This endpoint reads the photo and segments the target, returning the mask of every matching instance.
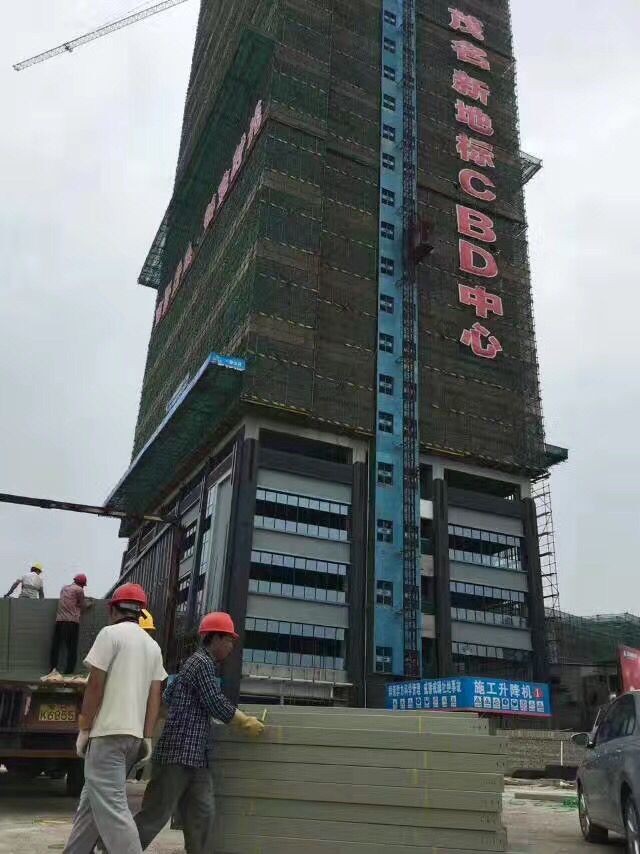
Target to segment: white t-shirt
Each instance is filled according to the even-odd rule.
[[[130,735],[142,739],[151,682],[166,680],[167,674],[164,668],[160,647],[136,622],[126,621],[102,628],[85,659],[85,665],[97,668],[107,673],[102,703],[90,733],[91,737],[115,735]]]
[[[37,572],[31,571],[22,576],[21,581],[21,587],[20,598],[38,599],[41,591],[43,590],[43,581],[40,575]]]

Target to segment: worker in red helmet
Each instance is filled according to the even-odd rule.
[[[210,750],[211,718],[237,727],[249,736],[259,736],[265,728],[257,718],[244,714],[225,697],[219,686],[218,665],[229,656],[238,638],[232,619],[227,613],[209,613],[202,619],[199,630],[203,645],[185,663],[163,696],[169,711],[164,728],[154,752],[152,776],[144,795],[141,810],[135,818],[143,851],[169,821],[179,804],[187,854],[203,854],[207,851],[214,811],[214,802]]]
[[[160,647],[138,624],[143,610],[148,606],[146,593],[139,584],[127,583],[115,589],[110,600],[110,624],[100,631],[85,660],[90,672],[79,721],[80,730],[76,745],[78,756],[85,758],[85,782],[69,839],[64,851],[70,854],[89,854],[101,838],[107,851],[119,854],[139,854],[141,850],[139,835],[127,802],[126,777],[132,769],[149,761],[152,750],[151,738],[160,711],[162,683],[166,678]]]
[[[43,677],[43,681],[61,681],[63,677],[58,671],[58,661],[62,645],[66,648],[66,666],[63,674],[73,674],[76,667],[80,621],[83,612],[93,606],[93,601],[85,596],[85,588],[87,584],[87,576],[83,573],[79,573],[74,576],[72,583],[64,586],[61,590],[58,603],[50,657],[50,672],[47,676]]]

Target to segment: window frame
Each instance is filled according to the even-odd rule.
[[[387,169],[391,171],[395,171],[396,165],[396,160],[395,156],[387,152],[382,152],[382,166]]]
[[[393,413],[390,413],[386,411],[378,411],[378,431],[390,434],[393,434],[395,430],[395,421]]]
[[[395,275],[395,260],[386,256],[380,256],[380,272],[382,275],[393,276]]]
[[[387,140],[392,142],[396,142],[396,127],[388,123],[383,122],[382,127],[382,137]]]
[[[382,486],[389,486],[393,485],[394,477],[394,466],[392,463],[388,463],[384,461],[379,461],[377,464],[377,470],[376,475],[377,483]]]
[[[383,332],[379,332],[379,351],[388,353],[393,354],[395,349],[395,340],[394,336],[388,333]]]
[[[395,225],[384,220],[380,222],[380,235],[382,239],[395,240]]]

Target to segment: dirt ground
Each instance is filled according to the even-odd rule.
[[[25,783],[17,783],[7,774],[1,774],[0,779],[0,854],[50,854],[54,851],[62,851],[70,831],[72,818],[77,801],[65,795],[63,782],[42,779]],[[182,850],[182,832],[165,830],[147,850],[152,854],[179,854]],[[145,784],[132,783],[129,788],[130,800],[133,810],[138,810]]]
[[[62,851],[70,829],[76,801],[65,796],[63,783],[44,780],[17,784],[4,774],[0,778],[0,854],[49,854],[53,851]],[[514,789],[507,788],[504,799],[504,817],[509,835],[509,853],[515,854],[597,854],[597,852],[622,853],[624,847],[621,841],[608,846],[586,845],[581,838],[575,806],[517,800]],[[181,832],[165,830],[148,851],[152,854],[180,854],[183,850]],[[133,809],[137,809],[143,790],[143,784],[130,784],[130,797]]]

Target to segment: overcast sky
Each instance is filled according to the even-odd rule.
[[[16,74],[11,63],[82,33],[132,8],[134,0],[26,0],[6,6],[0,36],[0,96],[4,120],[0,135],[0,255],[4,272],[0,301],[0,491],[101,504],[128,465],[155,295],[135,282],[171,193],[197,12],[196,0],[41,65]],[[640,135],[637,49],[640,9],[636,0],[552,0],[511,0],[518,67],[522,148],[544,160],[544,169],[527,188],[531,261],[548,441],[570,447],[570,460],[552,478],[562,608],[580,613],[632,610],[640,614],[640,466],[636,425],[640,414],[638,373],[640,241],[635,229],[640,180],[636,162]],[[78,570],[87,572],[91,593],[101,594],[116,576],[123,547],[114,521],[0,505],[0,588],[7,587],[34,560],[44,563],[46,591],[51,596]]]

